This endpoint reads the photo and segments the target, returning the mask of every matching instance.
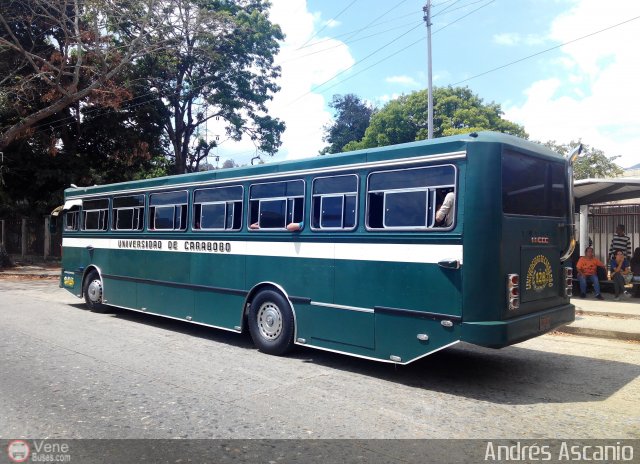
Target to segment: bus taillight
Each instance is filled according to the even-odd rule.
[[[571,297],[572,295],[573,283],[573,269],[570,267],[565,267],[564,269],[565,285],[565,296],[567,297]]]
[[[509,306],[509,310],[514,311],[518,309],[520,305],[519,290],[519,274],[509,274],[507,277],[507,297]]]

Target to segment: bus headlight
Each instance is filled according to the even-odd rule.
[[[519,274],[509,274],[507,277],[507,295],[508,307],[510,311],[514,311],[519,309],[520,304],[519,281]]]

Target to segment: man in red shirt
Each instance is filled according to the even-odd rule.
[[[593,247],[587,247],[585,251],[585,256],[580,257],[576,265],[576,268],[578,272],[578,277],[580,288],[580,298],[586,298],[586,292],[587,280],[591,280],[593,284],[596,298],[600,300],[604,299],[601,294],[597,273],[597,267],[607,268],[605,266],[601,261],[594,257]]]

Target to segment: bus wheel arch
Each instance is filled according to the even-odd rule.
[[[243,316],[246,320],[249,332],[256,346],[259,350],[268,354],[283,355],[293,347],[296,333],[296,322],[295,311],[286,293],[279,285],[271,283],[262,283],[253,287],[247,297]]]
[[[107,307],[103,302],[104,298],[103,280],[100,270],[94,266],[88,266],[84,273],[82,288],[82,295],[84,298],[87,308],[94,312],[102,313],[106,311]]]

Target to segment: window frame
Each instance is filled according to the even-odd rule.
[[[169,190],[165,191],[148,193],[147,198],[149,221],[147,231],[152,233],[183,232],[187,231],[189,224],[189,210],[190,196],[188,190]],[[156,210],[159,208],[173,208],[173,228],[164,228],[160,229],[156,227]],[[174,194],[181,193],[186,193],[186,203],[174,203],[158,205],[151,205],[153,195],[159,195],[168,194],[170,193]],[[180,228],[176,228],[176,206],[184,207],[186,210],[184,227],[180,224]],[[151,209],[154,208],[153,220],[151,220]],[[182,210],[180,214],[180,220],[182,217]]]
[[[383,227],[381,229],[413,230],[417,228],[421,229],[434,227],[428,225],[430,220],[429,213],[429,207],[432,206],[432,212],[435,207],[433,204],[435,200],[435,194],[430,193],[436,189],[428,188],[397,189],[380,191],[374,191],[374,193],[383,192],[383,213],[382,223]],[[424,212],[424,222],[425,226],[389,226],[386,224],[387,218],[387,208],[384,207],[387,203],[387,195],[396,195],[406,193],[415,193],[420,192],[424,193],[425,199],[425,204],[427,207]],[[435,213],[434,215],[434,223],[435,221]]]
[[[449,163],[444,164],[417,166],[393,169],[371,171],[367,175],[365,198],[366,204],[364,221],[366,230],[372,232],[385,232],[389,231],[412,232],[450,231],[456,227],[459,198],[458,179],[458,168],[455,164]],[[409,192],[411,191],[425,191],[428,196],[426,202],[427,208],[425,212],[425,226],[418,227],[412,226],[386,226],[386,196],[388,192],[394,193]],[[420,187],[403,188],[397,189],[370,190],[371,176],[376,174],[438,168],[449,167],[453,169],[453,184],[436,184]],[[455,200],[453,208],[453,215],[454,219],[452,225],[447,227],[435,225],[436,207],[436,195],[439,190],[444,190],[452,189],[455,196]],[[382,227],[371,227],[369,223],[371,208],[370,194],[382,193],[383,197],[382,210]],[[431,208],[431,215],[429,215],[429,208]]]
[[[358,226],[359,222],[358,218],[359,212],[360,184],[360,176],[354,172],[349,174],[342,174],[330,176],[320,176],[316,177],[312,180],[311,193],[311,202],[310,225],[311,230],[318,232],[345,231],[354,231]],[[314,194],[314,185],[317,180],[326,179],[333,179],[341,177],[355,177],[356,183],[356,190],[348,192],[338,192],[322,194]],[[342,197],[342,208],[341,227],[322,227],[322,205],[324,197]],[[344,227],[346,207],[346,200],[347,196],[355,196],[354,226],[350,227]],[[314,227],[315,211],[315,198],[320,198],[318,222],[319,227]]]
[[[295,200],[302,199],[302,205],[301,222],[304,222],[305,218],[306,188],[306,179],[294,178],[292,179],[283,179],[278,181],[253,183],[249,185],[247,198],[248,204],[247,225],[247,229],[252,232],[267,231],[284,231],[288,232],[287,225],[294,222],[296,209]],[[264,228],[261,226],[258,228],[251,228],[251,225],[257,221],[252,222],[252,202],[258,202],[258,215],[257,222],[260,224],[262,205],[264,201],[284,201],[285,205],[284,221],[285,223],[283,227],[274,227]],[[270,197],[251,199],[251,193],[252,187],[265,185],[285,183],[288,182],[302,182],[302,195]],[[292,203],[291,210],[289,206],[290,200]],[[291,217],[291,221],[288,222],[289,217]]]
[[[62,228],[64,232],[78,232],[80,229],[80,209],[78,206],[74,206],[73,208],[65,212],[63,220],[63,226]],[[68,228],[68,219],[67,219],[70,215],[74,217],[73,228]]]
[[[130,195],[114,196],[111,203],[112,219],[111,230],[115,232],[143,232],[145,228],[145,219],[146,195],[142,193]],[[135,218],[135,211],[138,210],[138,228],[124,229],[118,227],[118,218],[120,210],[134,210],[132,221],[132,226],[134,226]],[[142,197],[142,206],[135,206],[115,207],[116,200],[124,198],[132,198],[135,197]]]
[[[102,200],[107,202],[106,208],[88,209],[84,209],[85,202],[83,201],[81,222],[79,231],[80,230],[84,232],[106,232],[110,230],[110,217],[109,212],[111,204],[110,198],[95,198],[97,199],[85,200],[86,201],[98,201]],[[98,213],[98,227],[101,223],[105,226],[103,228],[91,229],[86,228],[87,218],[89,213]]]
[[[244,206],[245,190],[244,185],[236,184],[222,186],[199,188],[193,190],[191,205],[192,215],[191,230],[195,232],[208,232],[213,231],[238,232],[242,230],[242,218],[244,211]],[[208,205],[213,205],[216,204],[225,204],[224,224],[224,228],[206,228],[202,227],[202,207]],[[196,203],[196,193],[201,191],[227,189],[228,188],[239,188],[241,189],[240,197],[236,200],[225,200],[200,202]],[[240,203],[240,213],[239,228],[232,228],[235,221],[236,212],[235,211],[235,204]],[[196,219],[196,205],[200,205],[200,214],[199,218],[200,228],[194,228],[194,222]],[[229,208],[231,203],[231,227],[227,227]]]

